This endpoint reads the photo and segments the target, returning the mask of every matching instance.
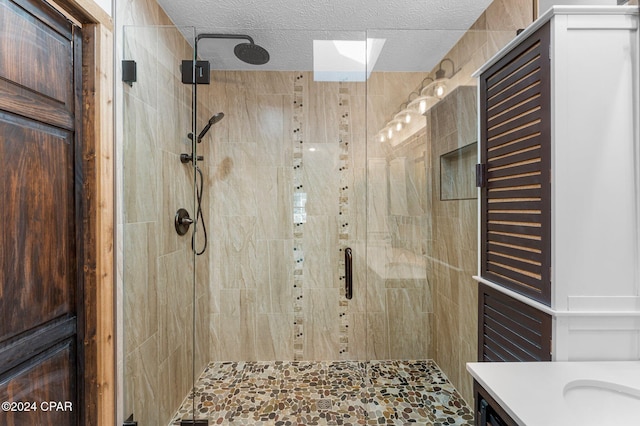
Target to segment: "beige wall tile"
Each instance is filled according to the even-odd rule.
[[[307,319],[304,326],[304,358],[308,360],[332,360],[339,359],[339,338],[338,289],[334,288],[325,288],[321,289],[304,289],[304,304],[305,314]]]
[[[229,131],[229,142],[242,143],[255,142],[257,139],[257,127],[256,123],[257,111],[257,97],[255,89],[255,80],[251,73],[245,72],[230,71],[225,73],[227,80],[226,88],[227,92],[227,102],[225,114]]]
[[[196,213],[193,208],[193,186],[191,182],[193,178],[193,170],[187,166],[180,163],[179,156],[160,149],[158,153],[161,157],[162,172],[159,177],[161,184],[159,188],[161,198],[162,208],[159,218],[160,254],[164,255],[183,249],[190,244],[189,235],[179,236],[175,231],[173,218],[179,208],[185,208],[189,213],[191,218],[195,218]]]
[[[269,271],[269,284],[272,313],[276,314],[293,313],[293,296],[292,292],[293,286],[293,243],[290,238],[289,240],[273,240],[269,242],[269,260],[270,264]]]
[[[297,74],[293,72],[256,71],[253,71],[256,83],[256,93],[259,95],[290,95],[292,88],[294,79]]]
[[[204,368],[210,361],[210,342],[211,340],[209,336],[210,329],[209,324],[210,324],[209,315],[210,315],[208,303],[209,298],[208,294],[196,299],[195,308],[195,323],[196,325],[194,334],[195,338],[193,344],[195,352],[195,367],[194,376],[198,377]]]
[[[373,312],[369,311],[366,315],[367,319],[367,345],[366,349],[368,359],[377,360],[381,360],[390,359],[389,346],[389,340],[387,324],[387,317],[386,313]]]
[[[168,390],[168,404],[171,414],[175,413],[182,403],[185,397],[188,393],[192,384],[192,376],[188,367],[192,359],[192,351],[190,346],[184,346],[171,353],[168,360],[169,378],[171,385]],[[185,365],[188,368],[185,370]]]
[[[293,216],[292,212],[293,200],[292,184],[293,180],[291,167],[276,167],[256,165],[256,173],[258,177],[256,183],[257,185],[255,193],[256,199],[256,205],[259,206],[259,213],[257,217],[257,237],[261,239],[271,239],[292,238],[293,222]]]
[[[209,318],[209,336],[210,356],[209,361],[218,360],[222,360],[220,338],[221,329],[220,331],[221,318],[219,313],[210,313]]]
[[[129,108],[133,112],[125,121],[124,125],[127,132],[137,143],[125,145],[124,152],[125,157],[124,170],[124,184],[128,188],[124,195],[125,219],[126,223],[144,222],[157,219],[157,206],[158,192],[157,175],[153,171],[158,169],[158,155],[155,149],[154,130],[149,124],[153,119],[154,110],[132,96],[127,102],[125,99],[125,109]]]
[[[128,238],[124,248],[125,259],[124,266],[124,273],[129,279],[125,284],[124,293],[125,313],[124,319],[126,334],[125,349],[126,353],[130,353],[138,348],[144,342],[157,332],[158,317],[156,304],[157,298],[156,275],[155,261],[157,248],[156,235],[153,231],[153,224],[147,223],[125,225],[125,233]]]
[[[366,312],[350,312],[348,315],[349,330],[348,331],[348,352],[342,357],[351,360],[367,360],[367,347],[368,343],[367,338],[368,331],[367,326],[367,316]]]
[[[339,139],[337,126],[330,124],[335,122],[339,117],[338,106],[338,92],[336,83],[318,82],[308,81],[308,94],[305,111],[308,115],[305,117],[306,127],[306,138],[305,143],[335,143]]]
[[[234,288],[238,289],[247,288],[255,288],[256,284],[256,242],[255,238],[256,220],[255,216],[230,216],[222,218],[223,226],[219,231],[222,235],[221,258],[222,263],[216,266],[220,271],[220,284],[221,288]]]
[[[170,399],[170,393],[169,389],[173,386],[170,376],[169,359],[160,362],[158,366],[158,387],[160,391],[156,400],[156,406],[158,413],[158,419],[170,419],[174,414],[176,409],[173,405],[173,403]],[[125,411],[127,417],[132,411]],[[131,399],[128,395],[126,399],[127,400]]]
[[[220,350],[223,360],[248,361],[257,360],[256,349],[256,294],[255,290],[222,290],[220,295],[221,299],[220,329],[219,340]]]
[[[386,235],[387,231],[388,200],[387,177],[386,161],[377,159],[373,160],[369,160],[368,169],[368,205],[367,228],[370,236],[377,234]]]
[[[286,313],[282,314],[257,314],[256,341],[256,356],[258,360],[292,360],[293,356],[293,313]]]
[[[156,366],[158,365],[157,352],[157,342],[155,336],[142,343],[139,348],[134,351],[128,359],[128,371],[131,389],[135,389],[135,397],[131,399],[133,403],[132,412],[147,420],[158,422],[158,412],[157,407],[154,403],[159,396],[159,385]]]
[[[335,263],[337,246],[337,235],[336,231],[337,227],[334,218],[330,216],[307,216],[303,240],[304,254],[304,268],[305,288],[328,288],[337,287],[338,283],[333,279],[337,272],[337,264]]]
[[[339,190],[340,186],[340,177],[339,170],[341,166],[340,157],[340,149],[338,143],[304,143],[305,150],[303,156],[303,178],[302,182],[304,190],[307,194],[306,210],[308,215],[319,215],[338,216],[338,201],[340,194]]]
[[[256,248],[258,255],[256,258],[256,289],[257,299],[256,312],[259,314],[268,314],[273,312],[271,293],[271,287],[270,283],[271,279],[270,272],[271,267],[270,250],[270,240],[258,240]]]
[[[216,146],[216,152],[213,164],[213,183],[212,192],[216,197],[213,214],[225,216],[255,216],[257,207],[255,194],[257,179],[257,171],[255,167],[255,144],[247,144],[236,143],[223,146],[218,150],[220,146]]]
[[[157,95],[155,74],[157,71],[159,63],[158,44],[158,29],[154,27],[145,27],[137,26],[125,28],[123,40],[124,48],[124,59],[131,59],[136,60],[137,66],[137,81],[133,86],[125,88],[126,95],[135,97],[147,105],[156,106],[158,102]]]
[[[264,166],[281,167],[285,166],[284,145],[289,141],[284,139],[284,122],[283,118],[284,110],[284,97],[280,95],[257,95],[256,125],[258,129],[256,133],[257,151],[256,155],[260,165]]]
[[[166,335],[164,335],[162,344],[166,345],[169,354],[179,347],[183,347],[191,341],[186,338],[191,335],[193,328],[193,290],[192,277],[184,272],[184,267],[189,259],[187,250],[183,250],[158,258],[158,269],[159,307],[158,311],[163,321],[166,321]],[[161,354],[166,357],[166,352]]]
[[[429,339],[429,331],[428,315],[422,312],[422,306],[421,289],[404,289],[387,289],[387,307],[389,346],[389,354],[391,359],[422,359],[426,357]]]
[[[257,294],[257,312],[261,314],[293,313],[293,260],[294,256],[292,240],[259,240],[256,272],[258,276],[256,288]]]

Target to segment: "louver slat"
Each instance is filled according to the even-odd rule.
[[[521,259],[527,260],[540,263],[542,262],[542,256],[540,252],[532,250],[528,251],[527,250],[523,250],[512,245],[511,248],[517,256]],[[493,251],[495,252],[498,251],[498,247],[503,247],[505,243],[501,243],[493,241],[488,244],[488,248],[490,252]]]
[[[550,316],[481,283],[479,289],[479,321],[481,325],[478,337],[478,360],[492,362],[499,361],[512,362],[551,361],[551,320]]]
[[[510,164],[505,167],[500,168],[496,167],[488,170],[487,178],[490,180],[509,176],[520,175],[527,173],[540,171],[540,163],[539,165],[540,158],[529,159],[530,162],[523,162],[514,164]]]
[[[515,198],[533,198],[540,197],[542,191],[539,187],[525,188],[519,188],[507,188],[493,189],[491,194],[492,200],[506,199]]]
[[[540,72],[534,72],[526,76],[523,76],[517,80],[514,80],[512,84],[505,90],[488,99],[487,106],[489,111],[493,114],[497,114],[512,104],[515,99],[525,93],[529,93],[533,96],[535,91],[540,85]]]
[[[487,167],[486,186],[482,188],[481,216],[482,230],[481,275],[496,283],[546,304],[550,305],[550,121],[549,53],[549,25],[541,27],[537,32],[482,74],[480,81],[481,123],[481,161]],[[493,348],[493,353],[501,357],[507,356],[508,349],[505,353]],[[488,338],[496,344],[501,339],[491,333]]]
[[[539,122],[535,124],[535,122],[520,129],[514,130],[508,133],[503,134],[490,140],[486,141],[489,149],[493,150],[493,149],[514,144],[518,142],[528,140],[534,137],[540,136],[542,131],[542,127]],[[492,154],[497,156],[498,154]]]
[[[527,102],[533,101],[539,97],[539,89],[538,84],[532,84],[534,85],[525,86],[525,89],[520,91],[515,95],[509,97],[500,103],[489,109],[491,110],[492,120],[500,119],[501,115],[514,108],[518,107]],[[532,80],[534,83],[540,79],[536,75],[536,78]]]
[[[489,158],[488,169],[489,170],[499,167],[513,166],[514,164],[526,161],[541,161],[540,145],[533,145],[533,146],[511,153],[511,155],[506,155],[495,158]]]
[[[513,78],[515,75],[520,77],[526,73],[522,73],[522,69],[539,57],[541,51],[540,49],[541,45],[539,40],[536,40],[532,43],[528,43],[524,49],[519,49],[518,57],[518,61],[511,61],[503,65],[489,76],[486,80],[489,94],[493,95],[496,91],[503,90],[506,84],[503,82],[517,81],[519,78]]]
[[[488,128],[488,138],[491,139],[507,134],[514,129],[524,128],[532,125],[540,121],[542,117],[539,105],[535,105],[534,108],[517,117],[512,120],[493,125]]]
[[[504,244],[519,247],[522,251],[533,250],[541,251],[540,237],[536,238],[522,233],[511,233],[507,230],[503,231],[499,230],[491,231],[491,241],[487,242],[487,246],[491,244]],[[501,226],[496,224],[495,228],[499,228]]]
[[[488,244],[494,241],[499,241],[496,235],[507,235],[524,239],[532,241],[528,242],[519,241],[516,247],[523,249],[538,249],[542,246],[535,241],[540,242],[541,238],[541,231],[539,227],[524,223],[502,223],[490,223],[488,227],[491,237],[488,242]],[[528,243],[529,247],[525,247]]]

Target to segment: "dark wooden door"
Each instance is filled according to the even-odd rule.
[[[0,400],[0,425],[74,425],[82,423],[82,340],[77,339],[82,333],[82,268],[78,266],[81,252],[82,210],[82,156],[79,120],[82,70],[80,30],[41,0],[0,0],[0,211],[2,215],[0,230]]]

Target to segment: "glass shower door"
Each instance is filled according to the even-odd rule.
[[[310,400],[310,390],[340,389],[350,371],[362,380],[361,361],[367,358],[366,307],[366,139],[365,40],[363,32],[343,32],[336,38],[331,32],[290,30],[266,31],[216,28],[197,32],[250,33],[257,43],[269,47],[272,59],[265,67],[242,65],[232,56],[237,40],[201,40],[198,49],[211,55],[211,85],[198,86],[198,101],[210,107],[199,119],[201,123],[221,111],[225,118],[210,129],[199,148],[211,150],[204,154],[203,170],[208,179],[209,218],[207,222],[212,257],[209,281],[211,368],[203,381],[226,391],[225,413],[209,411],[212,418],[244,420],[260,415],[259,401],[268,404],[273,393],[284,404],[277,416],[296,419],[302,407],[286,398]],[[354,43],[360,44],[359,80],[355,82],[353,70],[333,68],[312,70],[319,59],[313,55],[324,47],[353,65],[340,49]],[[282,48],[296,52],[298,68],[279,70],[282,52],[269,42],[274,36],[289,43]],[[345,249],[353,250],[353,299],[345,298]],[[348,409],[344,401],[334,406],[331,412]],[[359,398],[350,386],[348,397],[352,402]],[[219,395],[209,393],[210,401],[217,405]],[[220,69],[226,62],[236,67],[229,70]]]
[[[195,361],[208,357],[208,347],[194,344],[194,337],[205,324],[195,323],[196,306],[203,305],[203,293],[195,289],[196,276],[207,274],[208,262],[196,260],[191,241],[195,226],[187,226],[188,220],[176,216],[179,210],[195,221],[196,207],[193,163],[181,163],[180,154],[191,154],[195,143],[188,135],[194,133],[192,85],[182,83],[181,64],[183,60],[193,61],[194,52],[188,40],[193,40],[193,29],[168,26],[124,27],[123,69],[135,70],[135,74],[123,74],[128,81],[123,83],[123,135],[120,155],[122,167],[119,191],[121,210],[119,227],[122,231],[121,263],[123,288],[119,315],[123,320],[121,360],[123,364],[124,409],[122,421],[130,418],[142,425],[167,425],[172,421],[193,387]],[[193,412],[178,413],[180,418],[192,418]],[[187,232],[183,235],[178,235],[177,228]]]

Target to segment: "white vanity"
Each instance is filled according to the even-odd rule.
[[[525,426],[585,426],[640,425],[640,361],[616,361],[614,362],[546,362],[524,363],[467,363],[467,369],[477,382],[517,425]]]

